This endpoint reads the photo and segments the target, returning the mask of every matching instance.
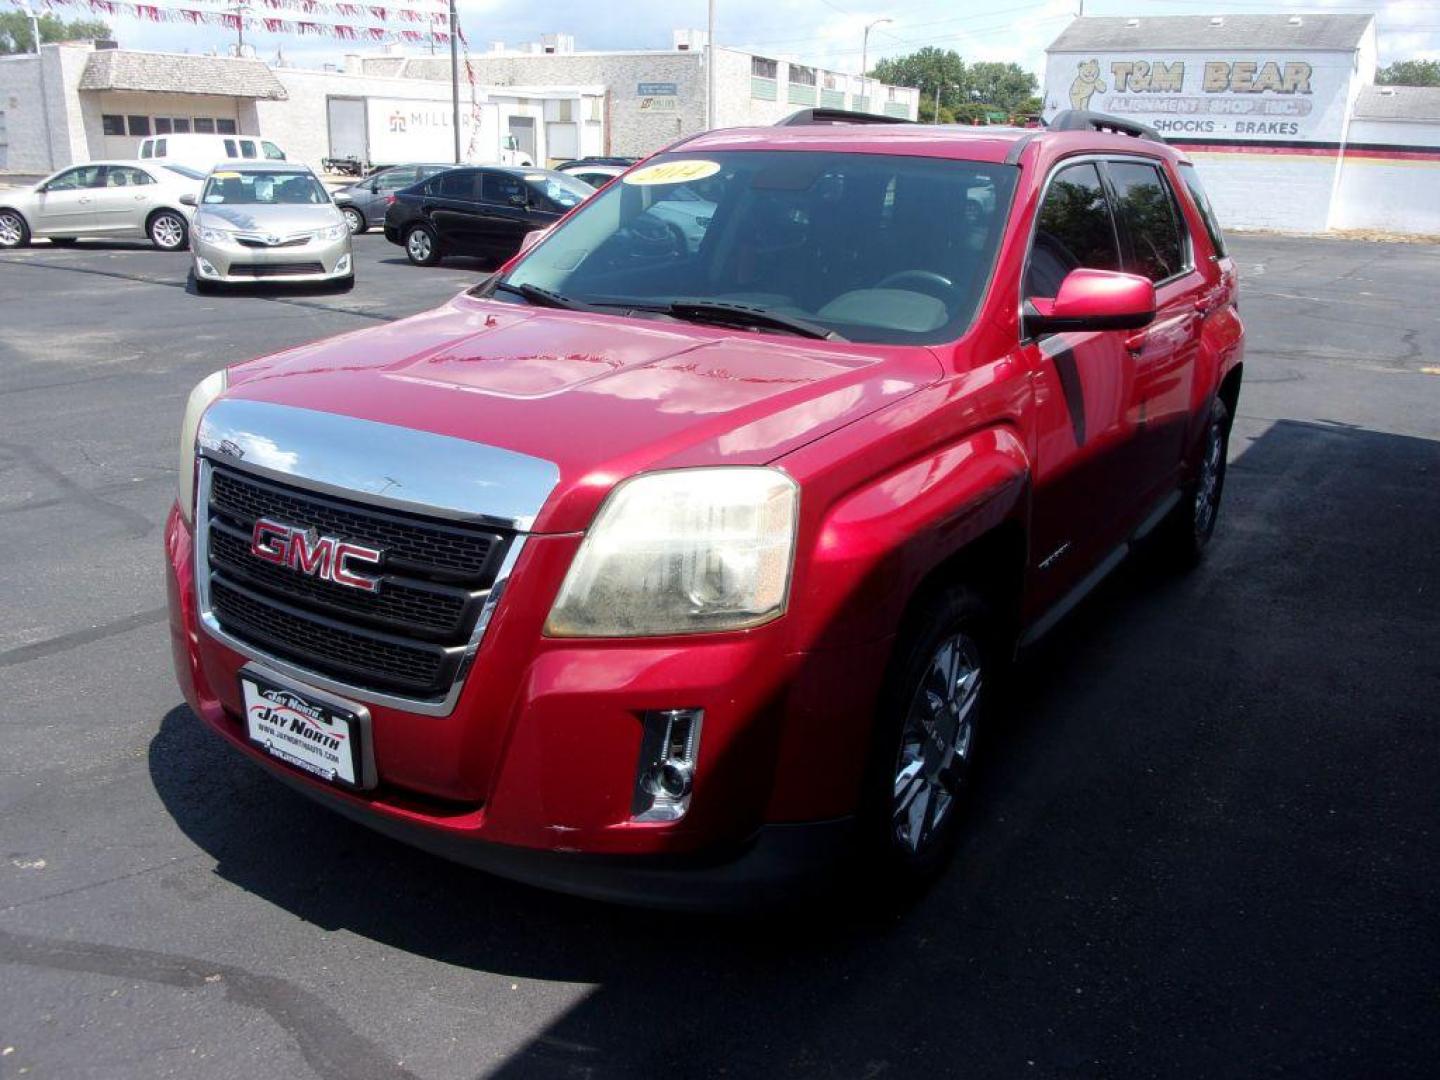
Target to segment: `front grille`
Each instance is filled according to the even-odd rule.
[[[321,262],[277,263],[233,263],[230,267],[230,274],[255,277],[260,278],[320,274],[325,271]]]
[[[312,238],[307,235],[285,240],[271,242],[256,238],[241,237],[236,239],[241,246],[264,249],[296,247],[308,244]]]
[[[209,501],[205,511],[211,614],[225,633],[263,653],[287,660],[355,687],[425,699],[442,698],[451,687],[512,536],[506,530],[451,523],[320,494],[260,478],[223,466],[210,464]],[[255,521],[262,518],[382,550],[380,566],[362,568],[379,581],[374,593],[345,586],[255,557],[249,549]]]

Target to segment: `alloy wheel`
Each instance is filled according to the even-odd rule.
[[[153,221],[151,228],[152,238],[157,245],[166,250],[172,250],[181,246],[184,239],[184,225],[176,216],[169,214],[162,214]]]
[[[1197,535],[1205,536],[1210,529],[1217,513],[1224,460],[1224,434],[1221,422],[1214,420],[1207,431],[1205,448],[1197,481],[1194,508],[1194,524]]]
[[[980,650],[975,641],[962,632],[940,641],[918,685],[903,726],[893,786],[892,829],[897,843],[915,853],[922,851],[937,834],[952,809],[958,788],[968,766],[983,678]]]
[[[8,247],[17,246],[21,242],[23,235],[23,224],[18,215],[10,212],[0,214],[0,246]]]

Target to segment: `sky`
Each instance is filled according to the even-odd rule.
[[[871,30],[868,62],[932,45],[957,51],[965,60],[1012,61],[1042,77],[1044,50],[1076,14],[1080,0],[716,0],[718,43],[842,71],[860,70],[863,27],[881,18],[893,20]],[[553,31],[573,34],[577,49],[670,48],[672,28],[706,26],[706,0],[458,0],[464,35],[478,53],[495,40],[517,45]],[[1083,0],[1085,14],[1114,16],[1334,11],[1376,13],[1381,63],[1410,58],[1440,59],[1440,0],[1379,0],[1359,4],[1328,0]],[[108,18],[123,47],[198,52],[223,51],[234,41],[234,33],[220,28],[148,24],[123,15]],[[245,35],[263,59],[273,60],[281,48],[286,60],[303,67],[339,62],[347,48],[337,41],[269,35],[256,25]],[[225,0],[146,0],[161,6],[224,10]],[[68,18],[83,14],[81,8],[56,6],[53,11]],[[295,19],[295,12],[277,11],[272,14]],[[351,45],[349,51],[376,47]],[[318,15],[338,22],[343,17]]]

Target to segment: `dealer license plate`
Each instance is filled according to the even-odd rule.
[[[261,678],[248,670],[241,673],[248,738],[272,756],[329,781],[348,786],[361,786],[364,730],[356,713],[340,707],[328,700],[322,701]]]

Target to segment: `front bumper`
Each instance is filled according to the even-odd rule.
[[[233,238],[220,241],[200,239],[197,233],[192,233],[192,249],[196,280],[230,284],[265,282],[316,282],[347,278],[354,274],[351,239],[348,233],[335,241],[312,239],[300,244],[265,247],[248,246]]]
[[[299,791],[371,828],[450,859],[559,891],[657,906],[723,908],[793,899],[844,858],[863,756],[863,717],[869,715],[888,642],[806,656],[784,651],[779,624],[721,641],[655,642],[554,642],[539,633],[554,590],[573,555],[578,536],[531,537],[451,715],[431,717],[370,703],[377,787],[364,791],[340,790],[277,761],[247,741],[237,678],[247,659],[212,636],[196,617],[192,534],[176,510],[166,529],[172,641],[178,679],[190,707],[212,731]],[[676,822],[635,821],[631,804],[641,752],[639,714],[668,706],[706,709],[690,811]]]

